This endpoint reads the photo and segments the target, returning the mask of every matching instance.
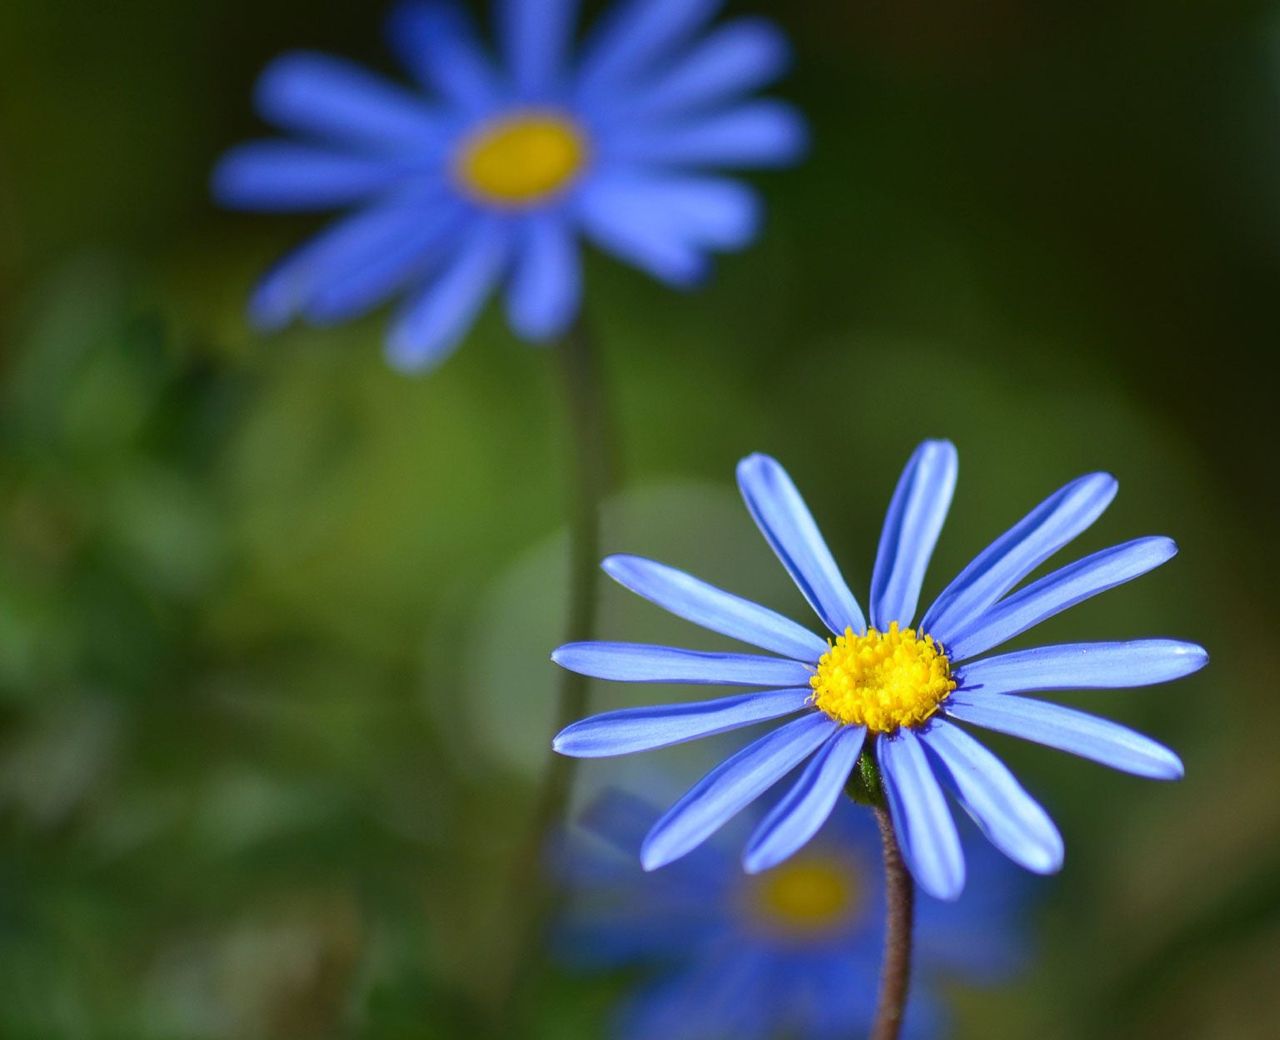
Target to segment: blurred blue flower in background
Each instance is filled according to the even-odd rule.
[[[603,567],[619,583],[682,618],[782,656],[700,652],[639,644],[596,642],[564,645],[552,654],[556,663],[584,675],[617,681],[758,686],[768,690],[709,701],[614,711],[571,724],[554,740],[557,751],[576,757],[601,757],[647,750],[801,713],[714,768],[655,824],[640,851],[645,868],[658,868],[692,851],[744,807],[808,759],[796,783],[754,831],[743,856],[751,873],[780,863],[804,845],[832,811],[864,746],[875,757],[905,862],[924,891],[941,898],[956,898],[965,886],[965,862],[943,783],[996,847],[1028,870],[1049,874],[1061,868],[1064,846],[1054,823],[998,758],[957,725],[961,721],[1060,749],[1136,775],[1159,779],[1181,778],[1183,766],[1173,751],[1117,723],[1017,694],[1047,690],[1135,687],[1173,680],[1202,668],[1208,657],[1198,645],[1166,639],[1048,646],[974,659],[1075,604],[1154,569],[1174,555],[1177,546],[1165,537],[1141,538],[1094,553],[1007,595],[1024,577],[1092,525],[1118,490],[1115,478],[1101,472],[1080,477],[1049,497],[988,547],[943,591],[912,630],[924,574],[949,508],[959,465],[952,443],[928,440],[910,458],[891,500],[872,576],[869,626],[798,492],[778,461],[757,453],[740,462],[737,479],[749,511],[797,586],[836,639],[822,639],[795,622],[662,564],[632,556],[610,556]]]
[[[658,813],[645,802],[614,789],[597,798],[559,850],[559,868],[568,885],[566,911],[557,933],[558,949],[569,962],[589,970],[640,966],[658,969],[658,977],[625,999],[619,1011],[616,1034],[624,1040],[765,1040],[789,1035],[823,1040],[866,1035],[874,1018],[884,923],[879,834],[870,814],[846,801],[839,806],[813,841],[788,862],[755,876],[736,870],[723,842],[710,842],[665,871],[646,875],[635,862],[636,850]],[[1030,894],[1024,878],[982,842],[974,842],[969,859],[979,883],[960,901],[917,900],[914,980],[903,1036],[934,1039],[946,1031],[937,983],[949,977],[987,985],[1001,980],[1026,961],[1026,944],[1018,924]]]
[[[299,139],[246,143],[225,154],[213,174],[213,195],[228,207],[264,211],[354,210],[279,264],[259,285],[250,304],[253,320],[264,328],[277,328],[298,316],[320,325],[350,319],[401,293],[406,299],[386,342],[392,363],[417,370],[439,363],[456,346],[493,290],[502,282],[510,325],[527,340],[542,341],[564,332],[579,311],[582,288],[578,236],[669,284],[689,287],[705,275],[709,251],[742,249],[758,233],[761,203],[751,188],[706,170],[783,165],[799,158],[807,136],[800,116],[784,103],[746,97],[779,76],[789,60],[785,40],[770,23],[743,17],[706,32],[721,0],[631,0],[610,11],[585,39],[579,60],[571,59],[576,0],[499,0],[495,11],[502,61],[494,65],[460,5],[414,1],[397,7],[388,22],[390,43],[426,94],[401,88],[344,61],[315,53],[288,53],[266,68],[255,97],[261,117]]]

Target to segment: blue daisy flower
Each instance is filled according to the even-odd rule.
[[[703,702],[609,712],[570,725],[554,739],[557,752],[576,757],[603,757],[653,749],[767,720],[796,716],[717,766],[658,821],[642,847],[642,862],[648,870],[670,863],[694,849],[745,806],[807,760],[793,787],[756,829],[745,850],[743,865],[751,873],[779,863],[802,847],[830,814],[861,752],[874,755],[905,862],[924,891],[941,898],[956,898],[965,884],[965,860],[943,789],[948,790],[998,849],[1029,870],[1048,874],[1061,868],[1064,846],[1054,823],[1002,762],[958,723],[977,726],[1047,745],[1136,775],[1159,779],[1180,779],[1184,768],[1173,751],[1119,724],[1021,694],[1055,690],[1134,687],[1174,680],[1202,668],[1208,655],[1196,644],[1165,639],[1054,645],[984,657],[990,650],[1069,607],[1153,569],[1176,554],[1174,542],[1162,537],[1141,538],[1091,554],[1010,593],[1023,578],[1090,526],[1115,497],[1117,481],[1103,472],[1083,476],[1051,495],[974,559],[912,627],[923,578],[950,503],[957,475],[957,450],[947,441],[928,441],[911,456],[891,500],[872,575],[868,623],[792,481],[776,460],[757,453],[738,464],[738,482],[748,510],[808,602],[835,639],[824,639],[777,613],[659,563],[632,556],[611,556],[604,571],[626,587],[678,616],[776,655],[713,653],[639,644],[596,642],[564,645],[552,655],[558,665],[591,677],[630,682],[687,683],[761,687],[765,690]]]
[[[757,233],[762,206],[752,189],[710,170],[785,165],[800,156],[807,138],[801,117],[784,103],[749,96],[781,75],[789,59],[786,41],[770,23],[744,17],[707,29],[722,0],[630,0],[614,9],[589,33],[576,60],[571,56],[576,0],[498,0],[495,13],[502,63],[492,61],[460,5],[447,2],[408,2],[395,9],[387,25],[391,44],[421,89],[405,89],[339,59],[313,53],[287,53],[265,70],[256,89],[260,116],[295,138],[247,143],[224,155],[213,176],[213,195],[228,207],[261,211],[353,210],[277,266],[257,287],[250,315],[262,328],[277,328],[298,316],[318,324],[344,321],[402,293],[406,300],[388,335],[388,357],[399,367],[418,370],[440,362],[460,340],[493,290],[502,283],[511,328],[527,340],[544,341],[564,332],[578,312],[582,288],[578,235],[674,287],[691,286],[705,275],[709,251],[742,249]]]
[[[594,802],[560,851],[560,871],[567,884],[567,908],[556,932],[557,948],[569,963],[592,969],[643,967],[657,969],[654,979],[623,1001],[612,1034],[624,1040],[704,1040],[801,1036],[822,1040],[868,1035],[876,1012],[878,967],[884,935],[883,888],[878,830],[870,815],[843,801],[814,839],[789,861],[755,876],[734,870],[724,842],[709,842],[668,870],[645,875],[635,863],[635,852],[658,813],[640,799],[613,790]],[[959,901],[920,900],[916,908],[914,983],[904,1021],[905,1038],[935,1038],[945,1033],[945,1014],[937,983],[951,979],[980,984],[998,983],[1026,960],[1026,943],[1018,924],[1030,894],[1006,862],[979,841],[968,852],[977,884]]]

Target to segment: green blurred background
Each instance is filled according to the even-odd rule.
[[[390,373],[379,356],[384,314],[344,328],[260,337],[246,327],[242,306],[256,273],[317,221],[219,214],[207,200],[207,171],[220,150],[259,131],[248,102],[256,71],[279,50],[302,46],[338,51],[390,72],[376,4],[310,0],[78,3],[6,0],[0,12],[0,1036],[74,1038],[476,1036],[506,918],[498,897],[529,816],[550,722],[563,580],[566,433],[549,356],[516,342],[491,313],[441,372],[416,380]],[[1274,1037],[1280,1017],[1280,697],[1267,671],[1276,647],[1275,293],[1280,282],[1280,8],[1247,2],[1073,4],[1023,1],[824,2],[773,9],[795,43],[798,67],[782,89],[811,116],[816,146],[804,167],[760,178],[770,203],[764,239],[693,296],[676,295],[597,257],[588,266],[588,301],[616,411],[622,486],[606,511],[605,548],[653,554],[802,617],[804,608],[735,499],[732,465],[749,450],[768,450],[789,466],[856,587],[866,587],[881,515],[901,463],[923,436],[951,436],[961,449],[962,478],[925,595],[1052,488],[1090,468],[1116,472],[1123,492],[1075,554],[1144,533],[1169,533],[1183,548],[1173,565],[1047,624],[1037,639],[1185,636],[1210,648],[1211,668],[1171,687],[1064,698],[1143,728],[1183,753],[1187,780],[1158,786],[1008,740],[991,741],[1061,822],[1068,865],[1028,916],[1040,957],[1007,989],[953,992],[962,1037]],[[547,971],[529,1035],[595,1037],[619,982]],[[691,640],[694,634],[606,588],[602,631],[615,637]]]

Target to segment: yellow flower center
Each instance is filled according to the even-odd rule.
[[[588,157],[588,143],[580,129],[566,117],[555,112],[528,110],[484,123],[463,139],[456,155],[453,170],[456,182],[466,193],[487,204],[513,208],[528,206],[542,201],[567,187],[583,169]]]
[[[839,723],[864,725],[874,732],[892,732],[900,727],[921,726],[956,687],[944,649],[929,636],[919,637],[913,629],[900,630],[895,621],[885,633],[872,628],[860,636],[847,629],[821,658],[815,675],[811,679],[813,704]]]
[[[845,923],[859,909],[862,894],[849,864],[830,855],[802,854],[750,880],[746,893],[746,908],[753,921],[771,932],[802,936],[828,931]]]

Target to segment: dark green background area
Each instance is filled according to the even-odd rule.
[[[221,149],[261,131],[248,102],[256,71],[291,46],[335,50],[391,72],[374,4],[290,0],[82,3],[10,0],[0,5],[0,980],[0,1036],[74,1038],[475,1036],[506,924],[499,896],[531,806],[556,678],[545,656],[560,631],[566,440],[551,358],[516,341],[490,312],[443,370],[415,380],[387,371],[379,352],[385,313],[343,328],[254,335],[242,313],[255,274],[318,221],[221,214],[207,201],[207,172]],[[1074,554],[1149,532],[1175,536],[1183,553],[1165,569],[1050,622],[1037,639],[1172,636],[1201,640],[1214,658],[1206,672],[1168,687],[1062,698],[1135,725],[1178,748],[1188,767],[1181,785],[1147,784],[1044,749],[991,740],[1062,824],[1068,865],[1026,916],[1036,956],[1007,988],[953,990],[962,1037],[1270,1037],[1280,1016],[1280,699],[1275,688],[1276,302],[1280,276],[1280,10],[1263,3],[1076,4],[921,2],[777,5],[798,59],[782,90],[811,116],[815,148],[802,168],[755,177],[770,203],[763,239],[695,294],[676,294],[594,255],[587,264],[588,303],[616,413],[622,488],[608,507],[605,548],[653,553],[800,617],[803,605],[733,499],[733,463],[765,449],[788,465],[856,588],[866,588],[881,516],[900,465],[923,436],[950,436],[961,448],[961,481],[925,595],[1046,493],[1082,471],[1105,467],[1121,478],[1121,497]],[[595,1036],[623,980],[548,972],[530,1015],[534,1037]],[[693,643],[699,635],[605,589],[605,634]],[[639,703],[637,691],[600,690],[601,704]],[[655,760],[674,773],[709,751]]]

